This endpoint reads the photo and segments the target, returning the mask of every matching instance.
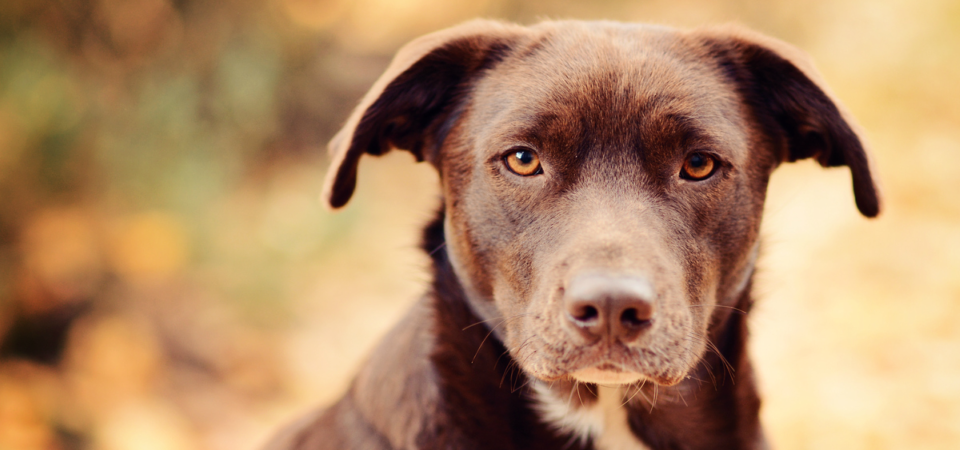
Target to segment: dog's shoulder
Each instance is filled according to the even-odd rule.
[[[278,433],[264,446],[262,450],[334,450],[351,449],[390,450],[394,449],[385,437],[379,434],[362,414],[351,397],[347,396],[330,407],[309,413],[284,428]]]
[[[417,449],[417,440],[429,425],[429,418],[434,416],[439,397],[434,369],[430,363],[430,353],[433,347],[432,314],[427,299],[423,299],[388,333],[369,357],[344,397],[328,408],[312,412],[290,424],[280,432],[265,446],[263,450],[303,450],[346,449],[351,448],[376,450]]]
[[[423,297],[385,337],[374,351],[356,378],[349,395],[358,411],[369,424],[396,449],[417,448],[416,440],[430,424],[428,419],[435,416],[440,397],[435,369],[430,359],[435,342],[433,311],[428,297]]]

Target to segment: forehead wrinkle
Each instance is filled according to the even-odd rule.
[[[646,141],[650,136],[663,143],[672,142],[676,148],[660,148],[665,152],[672,153],[693,147],[707,147],[715,150],[735,153],[745,145],[737,104],[728,102],[723,98],[685,97],[663,96],[652,100],[643,111],[638,127]]]
[[[746,137],[728,133],[710,133],[709,130],[743,129],[743,116],[730,112],[740,110],[735,91],[724,83],[715,69],[687,56],[682,47],[689,45],[660,29],[602,26],[580,26],[575,33],[545,33],[529,45],[510,56],[487,77],[481,79],[475,93],[484,99],[476,117],[484,123],[497,128],[495,134],[504,134],[505,128],[522,129],[538,128],[547,119],[555,124],[552,128],[570,131],[571,137],[587,137],[593,142],[579,142],[574,145],[580,152],[612,147],[641,151],[644,124],[662,122],[662,116],[675,115],[700,125],[696,129],[722,147],[734,149],[743,148]]]

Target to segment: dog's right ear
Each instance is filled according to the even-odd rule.
[[[332,139],[329,146],[333,161],[328,171],[323,193],[324,201],[332,208],[339,208],[346,204],[355,189],[358,163],[362,154],[380,155],[394,148],[408,150],[420,161],[431,159],[442,144],[442,131],[457,103],[472,79],[500,60],[525,29],[519,26],[486,20],[475,20],[418,38],[401,48],[387,69],[361,101],[344,126]]]

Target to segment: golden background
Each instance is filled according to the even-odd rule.
[[[885,192],[886,211],[875,221],[856,214],[846,169],[823,170],[810,161],[784,166],[774,175],[765,218],[752,345],[764,397],[763,421],[777,449],[960,449],[960,110],[960,2],[939,0],[540,1],[474,0],[3,0],[0,4],[0,450],[65,449],[142,450],[254,449],[278,426],[310,408],[336,398],[369,348],[426,286],[425,257],[415,248],[420,228],[437,205],[436,175],[402,152],[363,161],[356,197],[341,214],[327,213],[317,200],[326,163],[323,146],[401,44],[417,36],[479,15],[532,23],[544,18],[614,19],[691,26],[734,20],[802,47],[812,55],[828,82],[868,132]]]

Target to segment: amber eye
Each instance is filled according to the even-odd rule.
[[[697,152],[688,156],[683,165],[681,173],[681,177],[685,179],[697,181],[705,179],[712,175],[717,164],[712,156]]]
[[[529,176],[536,175],[542,172],[539,158],[535,152],[529,149],[523,148],[516,148],[504,156],[504,161],[510,171],[522,176]]]

